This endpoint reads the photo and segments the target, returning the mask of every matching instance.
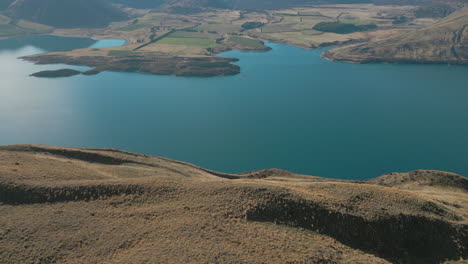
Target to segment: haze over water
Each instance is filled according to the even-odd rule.
[[[448,170],[468,176],[468,68],[462,66],[432,65],[350,64],[331,62],[320,58],[321,50],[307,50],[285,45],[268,43],[274,50],[264,53],[248,53],[233,51],[221,55],[238,58],[242,73],[236,76],[209,78],[194,78],[106,72],[93,76],[78,76],[56,79],[44,79],[29,77],[31,73],[43,70],[67,68],[82,69],[87,67],[56,65],[39,66],[16,59],[21,56],[61,49],[114,46],[124,44],[119,40],[94,41],[89,39],[36,36],[13,40],[0,40],[0,145],[29,143],[81,147],[109,147],[172,158],[189,162],[208,168],[225,172],[239,172],[272,167],[325,177],[361,179],[375,177],[383,173],[421,169]]]

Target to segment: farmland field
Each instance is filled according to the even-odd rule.
[[[234,32],[239,32],[237,31],[241,30],[241,26],[236,24],[228,24],[222,23],[210,24],[206,23],[208,24],[204,24],[198,27],[201,30],[208,31],[225,32],[229,33]]]
[[[230,37],[229,40],[230,41],[240,45],[255,48],[260,48],[264,46],[261,41],[255,39],[242,37]]]
[[[34,31],[36,31],[36,33],[46,33],[51,31],[54,29],[51,27],[46,25],[35,23],[28,21],[24,20],[20,20],[17,22],[17,26],[24,28],[30,29]]]
[[[162,44],[180,45],[191,46],[196,46],[206,48],[212,48],[221,47],[221,45],[217,44],[214,40],[210,39],[200,38],[181,38],[171,37],[167,37],[158,41],[157,43]]]
[[[218,35],[207,33],[198,32],[182,31],[177,31],[173,33],[168,37],[177,38],[194,38],[211,39],[215,39],[217,36]]]
[[[148,27],[152,27],[154,25],[149,24],[137,23],[138,24],[134,24],[122,27],[117,29],[117,30],[122,31],[131,31],[139,29]]]
[[[10,18],[6,17],[7,16],[0,15],[0,24],[6,24],[10,22]]]
[[[0,36],[9,36],[18,35],[22,34],[31,33],[31,31],[19,28],[13,25],[7,24],[0,24]]]

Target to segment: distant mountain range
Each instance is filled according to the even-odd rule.
[[[256,9],[260,10],[271,9],[286,8],[299,5],[312,4],[346,4],[369,3],[380,5],[431,5],[437,3],[442,3],[465,2],[468,0],[153,0],[152,2],[165,2],[161,6],[198,7],[206,7],[221,8],[245,10],[249,10]],[[131,3],[148,2],[152,1],[150,0],[142,0],[138,1],[134,1]],[[114,1],[123,2],[123,1],[130,2],[132,0],[112,0]],[[135,5],[134,3],[129,5]]]
[[[7,9],[9,6],[14,0],[3,0],[1,1],[0,2],[0,11],[3,10]]]
[[[35,22],[60,28],[86,28],[103,27],[107,26],[110,22],[128,19],[128,15],[120,9],[116,7],[106,0],[15,0],[6,9],[6,14],[15,19],[24,19]]]
[[[134,8],[148,9],[149,8],[157,8],[161,6],[161,5],[165,3],[165,0],[108,0],[111,1],[113,3],[122,5]]]
[[[392,37],[357,45],[340,48],[326,52],[324,56],[334,60],[364,63],[369,62],[428,63],[441,63],[468,64],[468,5],[437,23],[426,28],[408,32]]]
[[[276,9],[308,4],[370,3],[381,4],[399,4],[430,5],[436,3],[444,3],[458,1],[468,1],[468,0],[354,0],[243,0],[0,0],[0,11],[3,9],[5,14],[15,19],[23,19],[43,24],[60,28],[87,28],[104,27],[114,21],[125,20],[129,18],[128,14],[118,7],[142,8],[146,9],[161,8],[176,13],[193,13],[201,11],[206,8],[220,8],[244,10],[259,10]],[[424,14],[431,10],[424,10]]]

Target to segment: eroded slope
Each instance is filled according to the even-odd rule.
[[[131,263],[151,262],[156,263],[206,262],[239,263],[388,263],[438,263],[467,257],[467,209],[466,178],[452,173],[425,171],[385,175],[369,181],[344,181],[301,175],[275,169],[236,174],[219,173],[186,163],[116,150],[60,148],[34,145],[0,147],[0,232],[0,263],[44,262]]]

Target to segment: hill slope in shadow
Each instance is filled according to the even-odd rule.
[[[10,16],[17,19],[23,19],[59,28],[87,28],[104,27],[114,21],[124,20],[128,18],[126,13],[115,7],[105,0],[16,0],[7,8],[6,13]]]

